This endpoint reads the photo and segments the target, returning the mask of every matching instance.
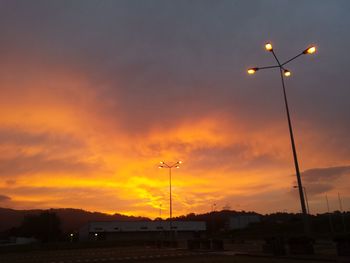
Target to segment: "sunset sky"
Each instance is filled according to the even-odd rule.
[[[209,1],[204,0],[92,1],[26,1],[0,0],[0,207],[19,209],[46,208],[80,208],[91,211],[158,217],[160,205],[164,219],[169,213],[169,182],[167,169],[158,169],[159,161],[174,162],[182,160],[181,168],[173,171],[173,215],[208,212],[216,203],[216,209],[251,210],[261,213],[280,211],[295,212],[300,211],[293,160],[278,70],[260,71],[252,77],[246,74],[247,67],[273,65],[273,56],[264,50],[265,41],[271,41],[277,54],[284,60],[296,55],[312,43],[317,46],[316,54],[302,56],[287,67],[293,74],[286,81],[287,89],[302,177],[312,213],[327,212],[325,196],[329,198],[331,211],[339,209],[338,192],[342,199],[344,209],[350,210],[350,79],[349,69],[350,26],[350,1],[311,0],[307,1],[267,0],[260,1],[230,0]]]

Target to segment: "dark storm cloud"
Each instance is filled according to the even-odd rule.
[[[313,194],[321,194],[329,191],[337,187],[337,181],[341,179],[344,175],[350,175],[350,166],[340,166],[336,167],[330,167],[310,169],[302,172],[302,177],[304,181],[305,186],[307,187],[308,193]]]
[[[334,190],[332,189],[336,188],[336,184],[331,182],[320,182],[316,183],[310,183],[307,185],[308,193],[308,194],[312,195],[316,195],[326,193],[329,191]]]
[[[220,110],[239,112],[243,119],[248,117],[256,121],[256,125],[265,125],[274,119],[281,120],[284,116],[280,113],[283,109],[277,76],[267,72],[252,79],[245,78],[244,70],[248,65],[273,63],[273,59],[260,48],[265,40],[274,40],[276,50],[284,59],[302,49],[308,44],[314,42],[320,46],[320,52],[314,60],[306,57],[290,66],[296,77],[288,83],[293,108],[297,117],[312,120],[316,126],[325,128],[332,123],[348,131],[349,127],[344,120],[349,109],[346,99],[350,91],[341,83],[348,83],[346,71],[347,59],[342,53],[350,45],[350,38],[346,29],[350,26],[347,10],[350,6],[348,1],[224,1],[212,1],[59,1],[52,3],[45,1],[25,2],[1,1],[1,26],[3,53],[19,52],[25,56],[36,55],[38,62],[53,61],[58,64],[67,63],[85,71],[100,86],[109,87],[100,91],[100,99],[114,98],[115,103],[106,108],[104,113],[113,116],[118,112],[119,120],[124,120],[124,128],[139,132],[160,121],[166,126],[185,118],[198,118],[210,112]],[[163,118],[159,116],[159,109],[164,110]],[[253,115],[259,110],[259,118]]]
[[[349,174],[350,174],[350,166],[337,166],[339,167],[334,167],[316,168],[307,170],[301,173],[303,177],[306,182],[315,182],[329,180],[335,180],[344,175]]]

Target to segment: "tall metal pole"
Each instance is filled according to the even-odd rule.
[[[305,187],[303,187],[303,191],[305,198],[307,210],[307,214],[310,214],[309,203],[307,195],[307,192]],[[298,188],[298,186],[296,185],[292,186],[295,188]]]
[[[256,67],[248,69],[248,74],[253,74],[257,71],[263,69],[271,69],[278,68],[280,72],[281,79],[284,99],[286,111],[289,130],[290,137],[295,168],[299,193],[302,213],[303,214],[304,228],[306,235],[310,234],[310,229],[308,221],[307,211],[305,203],[305,200],[302,183],[298,161],[293,132],[292,124],[289,110],[284,79],[284,75],[289,76],[291,75],[290,71],[285,68],[285,65],[304,54],[313,54],[316,50],[316,46],[311,46],[302,52],[288,60],[283,63],[280,62],[274,51],[271,43],[266,43],[265,48],[267,51],[271,52],[275,59],[278,64],[273,66],[260,67]]]
[[[172,191],[171,176],[172,178],[171,173],[172,167],[169,167],[169,191],[170,199],[169,197],[170,201],[170,218],[169,216],[170,220],[170,231],[172,231]]]
[[[332,219],[330,211],[329,203],[327,194],[325,197],[326,199],[327,209],[329,220],[331,234],[333,235],[334,231]]]
[[[289,110],[286,92],[284,80],[284,78],[282,66],[280,66],[280,73],[282,84],[285,104],[287,116],[289,130],[292,149],[294,162],[296,173],[298,188],[300,199],[300,200],[302,211],[304,226],[304,230],[306,235],[310,235],[310,228],[308,219],[303,190],[299,167],[297,155],[294,138],[291,120]]]
[[[293,131],[290,116],[287,98],[283,74],[282,67],[280,67],[280,72],[283,90],[285,106],[286,108],[287,117],[289,130],[291,143],[293,155],[294,162],[296,173],[298,188],[300,199],[301,206],[303,215],[306,215],[307,213],[303,191],[303,188],[300,173],[297,155],[294,139]]]
[[[341,199],[340,194],[338,191],[338,196],[339,206],[341,214],[342,219],[343,229],[344,233],[346,233],[346,225],[344,215],[342,204],[342,200]]]
[[[179,167],[182,162],[180,161],[177,162],[172,164],[168,164],[162,161],[163,162],[160,162],[159,168],[165,168],[169,169],[169,200],[170,204],[169,219],[169,223],[170,229],[169,229],[172,240],[174,236],[172,230],[173,232],[173,228],[172,223],[173,225],[172,218],[172,168],[179,168]]]
[[[309,203],[307,194],[306,189],[307,188],[303,187],[305,197],[307,208],[307,213],[310,214]]]

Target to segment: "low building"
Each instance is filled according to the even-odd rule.
[[[0,240],[0,246],[6,246],[19,245],[23,245],[35,243],[39,242],[40,241],[35,238],[29,237],[18,237],[12,236],[14,237],[10,237],[7,239]]]
[[[232,230],[238,229],[242,229],[246,228],[249,224],[253,223],[257,223],[260,222],[260,217],[259,215],[251,214],[253,215],[247,214],[249,215],[239,215],[231,217],[230,216],[229,223],[229,229]]]
[[[102,240],[156,240],[168,238],[171,235],[178,239],[190,239],[202,236],[206,230],[206,226],[205,222],[197,221],[172,221],[170,225],[170,221],[135,221],[131,222],[119,221],[111,221],[107,222],[90,222],[79,230],[79,239],[83,241]]]

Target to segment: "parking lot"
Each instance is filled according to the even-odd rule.
[[[182,249],[171,249],[167,248],[160,249],[148,247],[114,247],[110,248],[98,248],[78,249],[22,252],[18,253],[13,252],[4,254],[0,254],[0,263],[64,263],[105,262],[113,263],[114,262],[144,262],[173,263],[177,262],[184,263],[234,263],[274,263],[285,262],[289,263],[318,262],[350,262],[348,261],[336,261],[339,260],[331,257],[321,259],[309,257],[310,258],[297,257],[293,258],[287,257],[276,257],[253,254],[246,253],[246,255],[241,254],[242,248],[228,251],[221,251],[217,252],[209,251],[194,251]]]
[[[169,249],[138,248],[96,248],[94,249],[83,249],[65,250],[43,251],[37,251],[16,253],[12,253],[0,255],[0,262],[3,263],[64,263],[83,262],[104,262],[140,260],[151,259],[182,257],[189,257],[203,255],[205,252],[192,252],[187,250]]]

